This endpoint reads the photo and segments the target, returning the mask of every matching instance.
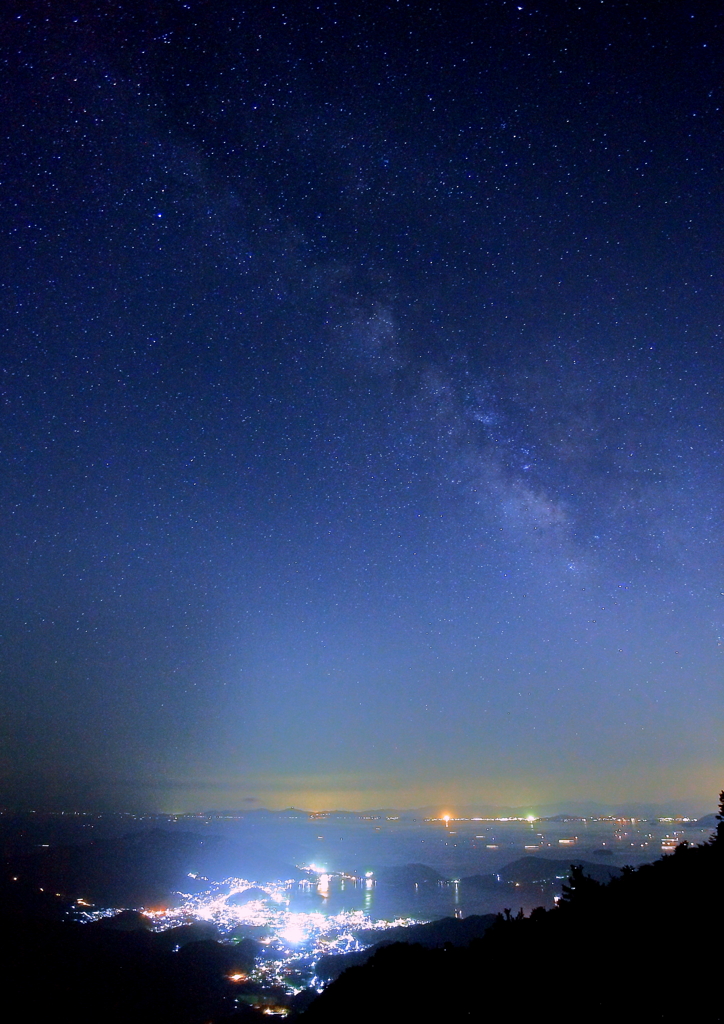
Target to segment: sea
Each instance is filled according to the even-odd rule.
[[[371,919],[413,918],[419,920],[500,912],[513,903],[527,913],[536,906],[552,906],[573,864],[582,863],[614,868],[644,864],[673,851],[680,842],[701,843],[711,836],[711,828],[697,827],[693,820],[625,818],[542,820],[466,818],[434,819],[401,815],[335,816],[251,813],[243,817],[200,816],[194,830],[228,838],[230,855],[227,872],[261,883],[289,878],[289,909],[298,913],[319,912],[330,915],[346,911],[362,911]],[[537,885],[526,859],[554,861],[559,884],[550,881],[551,869],[539,873],[549,880]],[[187,815],[170,823],[175,828],[192,829]],[[431,869],[432,878],[424,879],[421,864]],[[400,873],[405,864],[419,866]]]

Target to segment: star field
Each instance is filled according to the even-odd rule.
[[[721,785],[724,644],[722,330],[722,24],[712,6],[585,1],[577,5],[372,3],[352,11],[342,4],[92,3],[10,3],[3,12],[2,421],[0,684],[3,700],[0,801],[15,806],[187,809],[295,804],[309,808],[522,803],[571,799],[706,801]]]

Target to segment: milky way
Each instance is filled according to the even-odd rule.
[[[13,806],[187,809],[253,806],[497,806],[575,800],[678,800],[705,808],[721,785],[724,622],[722,491],[721,18],[703,3],[672,11],[587,2],[561,11],[516,4],[365,6],[364,10],[192,2],[160,7],[14,4],[4,13],[3,421],[1,681],[4,704],[0,799]]]

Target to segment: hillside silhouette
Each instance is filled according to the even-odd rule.
[[[0,923],[5,938],[4,971],[6,1004],[19,1007],[18,1018],[42,1021],[70,1016],[79,1024],[231,1024],[264,1019],[281,1007],[291,1011],[286,1019],[307,1024],[370,1022],[374,1024],[431,1024],[531,1018],[547,1023],[578,1015],[589,1022],[723,1020],[720,989],[721,923],[724,898],[724,792],[712,840],[699,846],[680,845],[674,852],[636,870],[573,864],[558,908],[535,910],[527,917],[513,905],[502,915],[441,920],[385,935],[385,945],[363,951],[358,965],[343,969],[357,958],[326,957],[319,977],[336,978],[316,999],[310,989],[294,997],[246,978],[263,947],[247,936],[235,945],[219,942],[213,925],[197,922],[159,933],[150,932],[144,916],[130,910],[85,926],[69,920],[70,905],[63,896],[37,886],[37,879],[6,875],[0,882]],[[530,858],[508,866],[510,876],[560,877],[562,862]],[[523,890],[502,881],[511,900]]]
[[[502,1018],[555,1021],[574,1016],[590,1021],[672,1021],[693,1017],[701,1021],[724,1020],[721,991],[722,913],[724,906],[724,797],[721,793],[717,829],[710,841],[698,846],[680,845],[675,852],[636,870],[628,868],[605,883],[589,876],[580,865],[573,865],[559,906],[552,910],[537,909],[528,917],[509,908],[483,935],[462,949],[448,944],[442,950],[400,943],[379,949],[366,964],[347,970],[314,1001],[303,1016],[304,1024],[329,1024],[352,1020],[441,1024]]]
[[[340,976],[343,972],[351,967],[366,963],[382,948],[390,945],[402,943],[416,945],[426,948],[442,948],[447,945],[458,946],[468,946],[472,940],[480,937],[496,922],[496,915],[471,915],[463,919],[449,917],[427,923],[388,929],[383,934],[384,938],[375,940],[375,933],[371,931],[361,931],[358,937],[363,941],[374,941],[374,944],[362,950],[348,953],[322,956],[317,963],[315,972],[318,978],[327,981]]]

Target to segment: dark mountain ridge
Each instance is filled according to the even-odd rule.
[[[482,937],[488,929],[494,925],[497,919],[495,914],[488,915],[472,915],[463,919],[449,917],[423,924],[389,929],[384,932],[384,938],[365,949],[350,953],[324,956],[317,962],[316,973],[319,978],[327,981],[338,977],[348,968],[366,963],[380,949],[396,943],[415,944],[428,949],[442,948],[447,945],[455,947],[466,946],[475,939]],[[369,930],[357,933],[361,941],[374,941],[380,933]]]
[[[305,1024],[324,1024],[354,1019],[386,1024],[403,1020],[411,1024],[442,1024],[516,1017],[533,1010],[537,1019],[551,1022],[585,1006],[586,1020],[601,1024],[615,1018],[626,1021],[677,1021],[690,1015],[695,1004],[697,1020],[723,1020],[719,981],[721,954],[721,920],[724,909],[724,796],[722,792],[717,831],[709,841],[697,846],[679,845],[674,852],[637,869],[627,868],[603,884],[576,865],[562,889],[562,900],[555,910],[536,909],[529,917],[508,910],[466,947],[425,948],[420,944],[400,943],[379,948],[364,965],[352,967],[326,988],[304,1014]]]

